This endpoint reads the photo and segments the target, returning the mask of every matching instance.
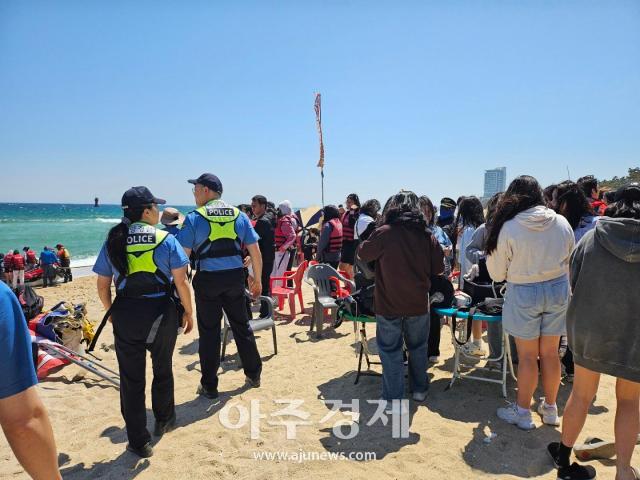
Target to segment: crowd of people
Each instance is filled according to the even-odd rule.
[[[222,182],[214,174],[206,173],[191,181],[196,209],[186,216],[166,207],[161,216],[158,206],[167,203],[144,187],[131,187],[122,197],[123,220],[110,230],[94,267],[99,296],[113,328],[121,381],[121,408],[129,442],[126,449],[142,457],[152,456],[151,436],[146,426],[145,393],[145,355],[150,350],[153,364],[152,400],[156,437],[173,429],[176,423],[172,363],[177,334],[193,330],[193,317],[189,269],[193,276],[201,371],[197,395],[217,399],[221,324],[224,309],[238,349],[248,388],[261,387],[262,362],[248,321],[247,296],[269,295],[269,279],[291,268],[299,248],[306,259],[326,263],[352,278],[365,269],[373,270],[376,335],[383,370],[382,393],[390,413],[403,413],[399,400],[405,397],[404,362],[408,365],[409,390],[414,401],[424,403],[429,390],[428,364],[439,360],[441,318],[431,314],[429,293],[434,285],[452,281],[465,293],[481,280],[504,285],[502,320],[487,331],[488,349],[484,346],[482,322],[473,322],[465,354],[482,358],[499,351],[503,330],[514,340],[518,369],[516,402],[496,411],[498,418],[523,430],[535,428],[530,407],[540,376],[543,395],[536,408],[544,425],[560,426],[557,399],[564,363],[565,377],[574,387],[565,408],[560,441],[547,446],[562,479],[595,479],[594,468],[570,462],[570,454],[584,423],[602,373],[617,377],[617,408],[615,426],[617,480],[639,478],[629,463],[640,428],[640,327],[633,320],[640,309],[640,299],[633,293],[640,280],[640,184],[631,184],[602,196],[594,176],[542,188],[534,177],[520,176],[512,181],[505,192],[494,195],[485,205],[477,197],[442,198],[437,209],[429,197],[402,190],[382,205],[376,198],[361,203],[357,193],[348,194],[344,206],[325,205],[319,229],[304,228],[286,199],[277,205],[256,194],[248,205],[233,206],[222,200]],[[16,388],[0,390],[0,420],[6,419],[4,402],[35,384],[32,372],[16,371]],[[41,441],[47,440],[48,421],[39,426]],[[21,440],[10,443],[22,463]],[[0,308],[11,310],[13,304],[0,302]],[[17,337],[21,328],[17,323],[11,332]]]
[[[4,274],[4,281],[15,290],[19,287],[25,287],[25,273],[33,271],[37,269],[42,269],[37,278],[42,278],[42,286],[45,287],[54,285],[57,274],[57,269],[60,269],[64,284],[73,280],[71,268],[71,256],[67,248],[61,244],[57,244],[54,249],[45,245],[38,258],[30,247],[26,246],[22,249],[22,253],[17,249],[9,251],[5,254],[0,253],[0,261]]]

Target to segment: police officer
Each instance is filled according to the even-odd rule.
[[[188,258],[174,236],[154,227],[159,221],[158,205],[166,201],[155,197],[146,187],[141,186],[128,189],[122,197],[123,220],[111,229],[93,268],[98,277],[97,284],[99,296],[112,321],[121,383],[121,411],[125,422],[129,443],[126,449],[144,458],[153,454],[150,442],[151,438],[146,426],[145,391],[145,374],[146,350],[150,350],[153,366],[152,401],[153,412],[156,420],[154,434],[160,436],[174,428],[176,419],[175,412],[172,358],[179,326],[188,334],[193,325],[191,299],[187,278]],[[111,288],[112,278],[116,288],[116,296],[112,303]],[[181,301],[174,299],[173,284]]]
[[[199,336],[199,354],[202,374],[197,393],[211,399],[218,398],[218,381],[217,372],[219,368],[222,309],[226,314],[229,321],[242,363],[248,387],[259,387],[262,364],[253,333],[249,328],[245,299],[245,277],[242,258],[241,243],[247,249],[251,258],[254,280],[250,286],[251,294],[255,297],[261,294],[262,261],[258,243],[259,238],[246,214],[221,200],[223,189],[218,177],[210,173],[204,173],[199,178],[187,181],[194,184],[193,191],[197,209],[187,215],[177,238],[191,259],[196,272],[193,280]]]

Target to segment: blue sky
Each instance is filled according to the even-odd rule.
[[[0,6],[0,156],[4,178],[0,201],[89,202],[96,194],[105,202],[117,202],[126,187],[143,183],[175,205],[192,203],[191,189],[185,180],[208,170],[221,176],[227,200],[239,204],[258,192],[278,201],[287,198],[299,207],[320,202],[317,137],[313,107],[314,91],[322,92],[326,161],[326,201],[340,203],[349,192],[382,199],[404,187],[435,198],[482,193],[483,169],[506,165],[509,178],[527,172],[546,184],[566,178],[567,165],[573,178],[590,172],[602,178],[623,174],[640,159],[640,1],[493,1],[387,2],[378,1],[276,2],[208,1],[3,1]],[[27,176],[30,188],[12,179]]]

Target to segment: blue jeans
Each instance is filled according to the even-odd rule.
[[[383,370],[383,399],[387,400],[400,399],[404,398],[404,371],[402,347],[403,343],[403,337],[408,352],[409,374],[409,383],[410,391],[420,393],[427,391],[429,382],[427,374],[427,344],[429,333],[429,313],[424,315],[407,317],[387,317],[376,315],[377,326],[376,331],[376,338]]]

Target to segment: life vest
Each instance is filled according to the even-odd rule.
[[[355,221],[352,225],[351,223],[352,218],[357,219],[358,211],[356,211],[353,213],[350,211],[346,211],[341,218],[342,229],[343,233],[343,241],[354,241],[354,235]]]
[[[158,267],[154,259],[154,252],[164,241],[169,236],[168,232],[157,229],[151,225],[135,222],[129,228],[126,250],[128,270],[127,277],[120,276],[116,284],[116,289],[126,297],[139,297],[159,293],[168,293],[171,288],[171,281]],[[126,277],[125,286],[120,290],[120,286]]]
[[[35,265],[37,262],[36,256],[34,251],[32,250],[28,250],[26,253],[26,260],[27,264],[31,265]]]
[[[290,224],[295,230],[295,225],[293,219],[291,215],[285,215],[279,218],[278,218],[274,232],[274,238],[276,249],[278,249],[287,242],[287,237],[282,230],[282,226],[285,222]]]
[[[58,257],[62,260],[63,259],[69,259],[70,257],[70,255],[67,249],[65,248],[61,248],[63,249],[59,249],[57,253],[58,253]]]
[[[335,218],[328,221],[332,226],[329,242],[327,250],[328,253],[340,252],[342,247],[343,239],[343,226],[338,218]]]
[[[25,266],[24,258],[20,255],[15,255],[14,253],[12,260],[12,264],[13,270],[24,270]]]
[[[11,271],[13,267],[13,254],[6,254],[3,260],[3,264],[6,271]]]
[[[229,257],[242,255],[241,247],[235,228],[235,224],[240,214],[240,210],[219,200],[214,200],[194,211],[208,221],[209,227],[209,233],[207,238],[198,248],[193,255],[193,259],[196,267],[199,271],[200,263],[203,259]]]

